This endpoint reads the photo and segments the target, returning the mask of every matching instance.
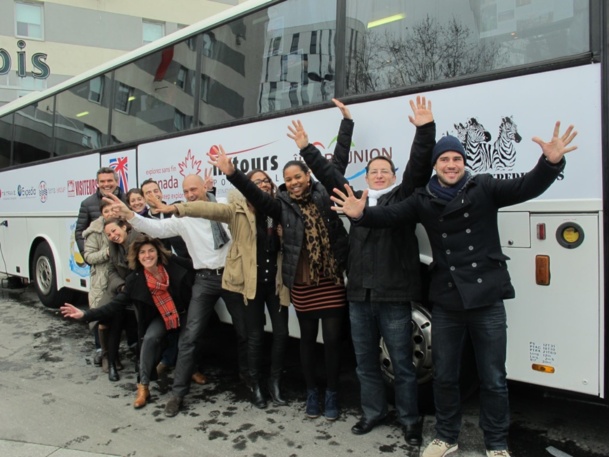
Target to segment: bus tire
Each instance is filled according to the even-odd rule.
[[[61,305],[60,296],[57,286],[57,278],[54,257],[50,246],[45,242],[41,242],[36,248],[34,253],[32,267],[34,284],[37,295],[42,304],[48,307],[58,308]]]

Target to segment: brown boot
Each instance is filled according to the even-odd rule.
[[[143,407],[147,404],[147,400],[150,398],[150,394],[149,390],[148,385],[138,384],[138,388],[135,401],[134,402],[134,408],[138,409]]]
[[[106,326],[99,325],[98,329],[101,351],[102,349],[102,359],[101,363],[102,369],[104,373],[109,373],[108,350],[108,346],[109,330]]]

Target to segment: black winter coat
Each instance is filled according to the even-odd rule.
[[[98,308],[85,310],[83,319],[87,321],[106,320],[116,313],[133,304],[135,309],[138,325],[138,334],[140,342],[153,319],[160,315],[147,285],[143,269],[139,268],[128,275],[125,282],[125,289],[104,306]],[[174,301],[180,317],[181,324],[185,324],[186,313],[191,296],[194,278],[191,261],[173,255],[165,267],[169,276],[169,292]]]
[[[420,264],[418,243],[415,233],[416,223],[403,223],[398,227],[373,229],[359,225],[352,225],[349,232],[349,252],[347,272],[347,297],[349,301],[365,301],[369,290],[369,301],[374,302],[387,302],[398,303],[421,300]],[[417,128],[411,149],[410,157],[402,178],[402,182],[388,193],[378,199],[377,206],[386,206],[399,202],[412,194],[415,188],[424,186],[428,181],[432,171],[431,160],[431,153],[435,143],[436,124],[432,122]],[[325,159],[314,145],[309,145],[299,152],[315,175],[330,193],[334,187],[343,190],[348,181],[344,176],[348,163],[348,153],[351,142],[352,122],[343,118],[337,143],[344,141],[345,147],[335,149],[332,163]],[[355,195],[360,197],[362,192],[356,190]]]
[[[435,197],[429,190],[429,186],[417,189],[412,196],[399,203],[385,207],[366,208],[363,217],[354,222],[362,226],[377,227],[398,226],[404,223],[421,222],[426,229],[432,248],[434,261],[430,266],[431,280],[429,298],[432,305],[454,310],[470,309],[491,305],[505,299],[514,298],[515,294],[508,271],[506,261],[510,259],[502,252],[498,230],[497,215],[499,208],[523,202],[541,195],[553,182],[564,168],[565,160],[553,166],[542,156],[534,168],[522,178],[504,180],[496,179],[488,174],[474,175],[452,201],[448,202]]]
[[[95,193],[84,199],[81,203],[75,229],[75,239],[80,252],[82,255],[84,252],[84,242],[83,233],[89,226],[92,222],[101,216],[100,206],[102,199],[102,194],[98,188]],[[126,195],[119,187],[117,190],[117,197],[126,203]]]
[[[247,199],[257,211],[271,217],[282,224],[283,230],[283,251],[282,276],[284,284],[287,288],[292,288],[295,279],[298,262],[303,245],[304,235],[304,224],[303,217],[298,204],[290,198],[284,184],[280,186],[278,196],[274,198],[262,191],[240,171],[236,170],[228,179]],[[337,214],[329,208],[332,203],[326,190],[320,183],[311,181],[311,196],[321,215],[328,230],[331,247],[341,275],[345,270],[348,252],[348,241],[346,229]]]

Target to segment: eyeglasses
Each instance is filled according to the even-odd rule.
[[[264,183],[265,184],[271,184],[272,181],[268,178],[264,178],[266,179],[259,179],[252,181],[255,185],[259,186]]]
[[[370,175],[377,175],[379,174],[384,175],[388,175],[393,174],[393,171],[389,169],[376,169],[368,171],[369,176]]]

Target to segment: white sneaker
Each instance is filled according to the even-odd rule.
[[[506,450],[487,450],[486,453],[487,457],[511,457],[508,451]]]
[[[421,457],[443,457],[448,455],[458,450],[458,443],[449,444],[441,440],[436,438],[426,447]],[[497,452],[495,451],[486,451],[489,452]]]

